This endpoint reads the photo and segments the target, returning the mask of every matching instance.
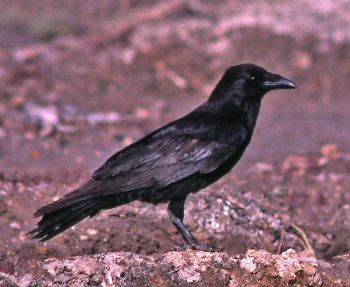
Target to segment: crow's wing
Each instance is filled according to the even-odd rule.
[[[119,182],[120,191],[125,191],[134,189],[151,187],[158,188],[163,188],[175,182],[179,181],[197,173],[207,174],[213,171],[235,154],[245,144],[248,134],[246,128],[242,125],[237,123],[224,126],[213,125],[207,125],[197,129],[193,126],[193,132],[179,128],[175,125],[159,131],[133,144],[118,152],[106,161],[107,162],[94,172],[93,179],[97,181],[106,181],[111,180]]]

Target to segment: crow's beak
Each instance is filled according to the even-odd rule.
[[[291,81],[279,75],[275,74],[270,74],[272,75],[261,84],[262,89],[268,91],[276,89],[292,89],[296,88],[296,85]]]

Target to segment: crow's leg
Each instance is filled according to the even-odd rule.
[[[212,251],[210,252],[217,251],[218,251],[218,249],[200,244],[199,244],[197,240],[191,233],[183,222],[184,214],[184,206],[186,198],[187,197],[183,197],[179,198],[172,198],[168,206],[168,213],[171,220],[180,233],[183,237],[186,243],[191,246],[192,249],[199,250]]]
[[[183,237],[187,244],[188,244],[192,247],[197,246],[199,245],[197,240],[191,233],[188,229],[183,222],[184,214],[184,206],[186,198],[187,197],[182,197],[184,198],[175,198],[171,200],[168,206],[168,213],[171,220],[180,233]]]

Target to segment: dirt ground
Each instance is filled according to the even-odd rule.
[[[22,275],[31,271],[31,263],[46,259],[120,251],[152,256],[181,248],[181,238],[167,218],[165,205],[155,206],[135,203],[102,213],[92,219],[83,222],[44,244],[30,240],[25,235],[37,222],[31,217],[36,208],[58,198],[84,182],[109,155],[158,127],[186,113],[205,100],[227,66],[244,62],[253,62],[293,80],[299,85],[295,91],[273,92],[266,97],[252,142],[242,160],[229,175],[205,190],[188,198],[185,217],[186,222],[201,241],[214,244],[231,255],[244,253],[249,249],[262,249],[277,254],[292,248],[300,252],[307,248],[295,226],[299,226],[304,232],[317,257],[329,263],[323,272],[350,285],[350,113],[349,109],[350,71],[350,5],[345,1],[298,1],[292,5],[282,1],[196,1],[79,1],[28,0],[24,1],[0,1],[0,271],[9,274]]]

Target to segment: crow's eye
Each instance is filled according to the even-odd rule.
[[[260,82],[260,77],[257,75],[249,75],[247,78],[247,82],[250,83],[250,84],[255,86],[256,85]]]

